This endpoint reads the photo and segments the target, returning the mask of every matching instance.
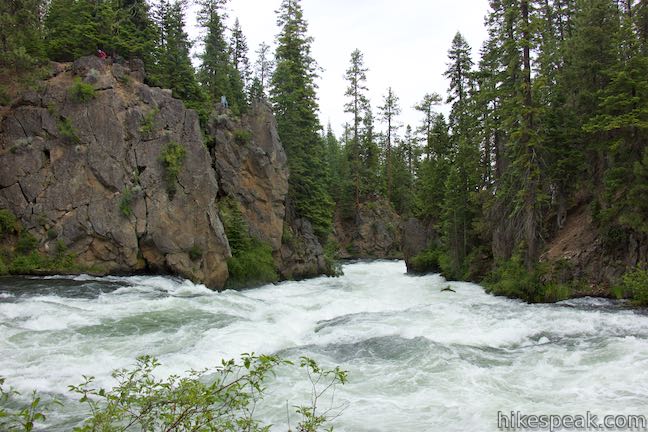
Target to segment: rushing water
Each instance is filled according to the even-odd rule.
[[[531,414],[583,414],[588,410],[598,414],[648,414],[648,315],[602,299],[573,300],[553,305],[531,305],[485,294],[483,288],[469,283],[447,282],[440,276],[408,277],[402,261],[346,264],[343,277],[283,283],[245,291],[216,293],[187,281],[163,277],[93,277],[0,279],[0,372],[14,388],[24,392],[36,389],[47,394],[66,394],[67,385],[80,383],[82,374],[96,376],[99,384],[111,385],[110,372],[115,368],[131,366],[137,354],[154,354],[164,363],[160,373],[174,373],[216,365],[221,358],[233,358],[244,352],[277,353],[293,359],[306,354],[326,365],[339,365],[348,370],[351,381],[336,393],[337,400],[348,401],[348,407],[335,423],[340,431],[497,431],[497,412],[516,410]],[[269,390],[268,403],[260,408],[259,415],[277,426],[275,430],[286,431],[285,404],[306,394],[307,388],[298,370],[279,377]],[[76,410],[61,408],[46,430],[68,430]],[[449,284],[456,292],[440,291]]]

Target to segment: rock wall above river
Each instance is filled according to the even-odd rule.
[[[219,216],[218,201],[224,197],[232,197],[238,202],[251,235],[270,245],[281,274],[290,277],[320,274],[324,271],[322,249],[316,239],[294,251],[282,241],[285,227],[293,225],[299,236],[310,236],[305,223],[286,219],[286,200],[289,176],[285,155],[270,108],[262,103],[253,106],[250,113],[239,120],[233,120],[224,112],[212,116],[204,140],[196,112],[187,108],[168,91],[143,84],[144,74],[140,61],[129,65],[111,64],[94,57],[85,57],[72,64],[53,64],[50,78],[42,82],[38,90],[27,93],[4,112],[0,125],[0,208],[10,210],[37,240],[39,250],[47,255],[61,242],[77,257],[77,263],[99,274],[148,272],[177,274],[218,289],[223,288],[228,277],[227,261],[232,253]],[[88,95],[74,95],[73,90],[81,85],[93,86]],[[299,254],[299,260],[287,258]]]
[[[351,217],[345,217],[338,211],[335,218],[335,237],[339,247],[339,254],[341,258],[385,258],[389,259],[402,258],[401,245],[401,218],[386,200],[377,200],[362,203],[356,208]]]

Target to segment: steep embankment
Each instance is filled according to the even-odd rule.
[[[264,104],[257,104],[248,116],[234,123],[223,114],[210,119],[209,136],[203,139],[197,114],[172,97],[170,91],[144,85],[141,62],[133,62],[128,66],[105,63],[95,57],[85,57],[72,64],[54,64],[51,77],[42,83],[37,91],[28,92],[5,111],[0,128],[0,207],[14,214],[26,232],[35,239],[35,247],[41,254],[49,254],[62,245],[73,254],[77,265],[99,274],[146,272],[178,274],[215,288],[223,288],[228,278],[227,261],[232,251],[219,214],[219,200],[229,197],[238,203],[250,234],[271,247],[276,265],[282,275],[296,277],[322,273],[325,269],[322,248],[305,225],[286,217],[287,165],[271,112]],[[303,247],[297,255],[281,241],[286,230],[294,230]]]
[[[554,276],[559,282],[573,280],[580,280],[584,282],[575,295],[592,295],[611,296],[611,288],[619,284],[624,273],[628,270],[648,261],[648,238],[642,238],[632,234],[627,237],[623,236],[617,236],[609,232],[601,232],[594,222],[591,214],[590,207],[586,204],[579,204],[570,209],[562,226],[549,239],[540,260],[554,265],[558,270]]]
[[[606,232],[597,226],[593,220],[588,200],[582,200],[568,211],[560,226],[555,226],[546,236],[539,262],[544,271],[541,276],[541,282],[545,284],[567,284],[572,287],[568,295],[573,297],[588,296],[613,297],[613,289],[621,283],[622,276],[629,270],[648,262],[648,238],[612,232]],[[403,250],[408,272],[440,272],[437,258],[434,254],[440,247],[438,234],[431,223],[426,223],[413,218],[404,223],[403,234]],[[481,265],[472,276],[479,283],[493,264],[493,259],[485,256],[477,262]],[[492,242],[492,256],[498,256],[498,249],[501,245],[501,238]],[[550,226],[552,222],[547,220],[545,225]]]

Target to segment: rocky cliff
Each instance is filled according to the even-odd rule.
[[[221,187],[220,196],[236,199],[251,235],[271,246],[273,256],[280,276],[285,279],[298,279],[330,273],[330,265],[325,260],[324,251],[309,222],[297,217],[287,199],[289,174],[287,160],[276,129],[276,122],[268,104],[262,102],[253,105],[250,112],[237,120],[231,118],[222,110],[211,116],[208,127],[208,144],[212,158],[214,171]]]
[[[335,216],[335,238],[339,246],[339,256],[346,259],[353,258],[381,258],[394,259],[403,257],[401,250],[401,224],[400,217],[386,200],[378,200],[362,203],[357,207],[351,217],[343,217],[339,211]]]
[[[279,271],[287,277],[322,273],[320,244],[308,244],[299,251],[300,260],[290,260],[291,250],[282,241],[286,229],[293,230],[301,237],[308,237],[310,231],[301,222],[286,219],[287,164],[270,109],[264,104],[255,105],[247,116],[235,121],[222,112],[213,116],[209,123],[207,136],[203,137],[196,112],[188,109],[167,90],[149,87],[143,83],[144,74],[140,62],[124,65],[106,63],[95,57],[85,57],[72,64],[53,64],[51,78],[43,82],[38,90],[27,93],[4,111],[0,126],[0,209],[8,209],[37,241],[37,249],[45,255],[61,244],[74,254],[79,265],[100,274],[146,272],[177,274],[216,288],[223,288],[228,277],[227,263],[231,250],[219,213],[218,201],[228,196],[238,202],[250,234],[271,246]]]

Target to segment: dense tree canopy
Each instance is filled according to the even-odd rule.
[[[277,39],[277,46],[275,56],[275,69],[272,76],[270,96],[277,119],[278,130],[288,157],[290,170],[289,188],[289,197],[299,215],[311,221],[315,230],[321,237],[329,233],[332,225],[332,201],[327,188],[328,176],[325,154],[325,144],[319,133],[321,128],[317,114],[318,106],[315,81],[317,68],[315,60],[311,57],[311,47],[312,39],[307,33],[307,23],[303,16],[303,11],[299,0],[283,0],[279,9],[277,22],[281,29]]]

